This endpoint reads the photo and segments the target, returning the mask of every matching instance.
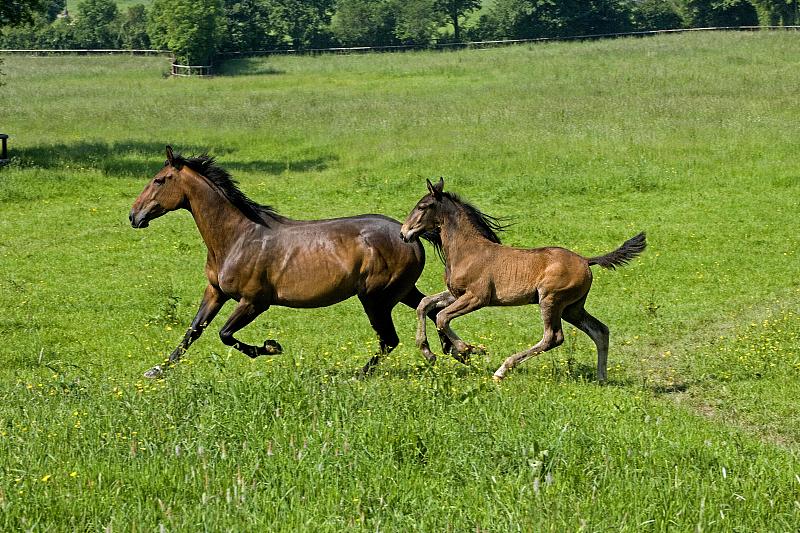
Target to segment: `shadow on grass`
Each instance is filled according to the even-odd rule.
[[[252,76],[275,75],[280,75],[285,73],[285,71],[266,65],[263,60],[259,60],[254,58],[244,58],[240,59],[230,59],[223,62],[215,71],[215,76]]]
[[[24,168],[35,168],[61,170],[100,170],[105,176],[118,177],[151,177],[162,167],[165,156],[165,142],[152,142],[125,141],[109,143],[99,142],[82,142],[40,145],[15,149],[12,154],[12,164]],[[176,149],[188,156],[207,152],[218,158],[220,166],[232,172],[239,171],[277,175],[287,172],[301,172],[320,171],[326,169],[337,157],[329,155],[306,159],[301,159],[242,161],[228,160],[225,156],[233,152],[232,148],[189,145],[176,145]]]

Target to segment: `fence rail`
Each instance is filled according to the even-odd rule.
[[[122,54],[135,55],[168,55],[172,53],[168,50],[146,49],[0,49],[0,54],[28,54],[39,55],[62,54],[89,55],[118,55]]]
[[[577,35],[572,36],[476,41],[453,43],[439,43],[424,45],[406,45],[306,48],[300,49],[282,48],[221,53],[220,58],[229,58],[271,55],[310,55],[331,53],[338,54],[424,50],[473,49],[488,48],[519,44],[584,40],[594,40],[627,37],[640,37],[664,34],[693,32],[724,31],[800,30],[800,26],[735,26],[731,27],[714,27],[690,28],[613,33]],[[0,54],[31,54],[38,55],[61,54],[91,55],[116,54],[145,55],[170,55],[169,50],[137,49],[132,50],[112,49],[0,49]]]
[[[194,76],[203,77],[211,76],[213,72],[213,65],[182,65],[173,62],[171,65],[171,76],[190,77]]]

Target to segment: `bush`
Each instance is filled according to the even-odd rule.
[[[222,17],[222,6],[220,0],[155,0],[152,5],[149,18],[148,31],[152,44],[158,48],[168,49],[172,52],[177,62],[194,65],[207,65],[211,63],[217,51],[217,44],[222,40],[221,35],[224,24]]]

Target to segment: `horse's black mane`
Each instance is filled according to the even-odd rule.
[[[449,192],[442,192],[442,196],[449,199],[460,207],[465,213],[469,221],[481,236],[494,243],[502,243],[498,233],[504,231],[510,224],[503,224],[504,219],[492,216],[484,213],[471,204],[461,199],[459,195]],[[440,259],[445,262],[444,252],[443,252],[441,236],[438,229],[424,234],[421,236],[431,243]]]
[[[215,185],[225,197],[249,219],[257,223],[269,226],[270,222],[276,220],[278,214],[276,210],[270,206],[259,204],[250,199],[239,189],[238,184],[225,169],[217,165],[215,157],[205,154],[187,158],[177,153],[173,158],[173,165],[179,167],[184,165],[203,176]]]

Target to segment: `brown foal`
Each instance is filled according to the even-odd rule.
[[[421,235],[439,231],[440,240],[435,243],[445,261],[445,279],[448,290],[423,299],[417,308],[418,318],[417,344],[427,358],[431,357],[424,320],[425,315],[440,308],[435,320],[438,330],[447,335],[451,332],[449,325],[453,319],[486,306],[512,306],[539,303],[544,327],[543,338],[535,346],[508,357],[493,375],[496,381],[502,380],[508,371],[533,356],[559,346],[563,341],[562,318],[588,335],[594,342],[598,351],[597,376],[599,381],[606,381],[609,331],[605,325],[587,312],[584,306],[592,281],[590,266],[595,265],[610,269],[626,264],[642,252],[646,245],[645,234],[641,233],[627,241],[617,250],[602,256],[587,258],[560,247],[525,249],[502,246],[496,232],[503,228],[494,218],[484,214],[454,194],[443,191],[444,182],[440,179],[437,185],[427,182],[429,193],[420,200],[401,226],[402,239],[409,243]],[[453,335],[453,349],[459,352],[469,352],[471,348]]]
[[[424,249],[419,242],[409,244],[401,241],[398,221],[379,215],[367,215],[325,220],[294,220],[281,216],[269,206],[260,205],[245,197],[227,172],[208,156],[186,158],[175,154],[168,145],[165,165],[147,185],[133,204],[129,217],[133,228],[146,228],[150,221],[180,207],[191,213],[208,250],[205,271],[208,281],[200,307],[184,337],[163,366],[158,365],[145,372],[146,377],[160,377],[167,367],[176,363],[212,320],[227,301],[233,299],[238,303],[219,333],[222,342],[252,357],[280,354],[283,349],[277,341],[267,339],[262,346],[248,345],[233,336],[272,305],[300,308],[313,308],[331,305],[357,295],[379,340],[379,351],[361,371],[366,373],[400,342],[390,314],[398,302],[416,309],[424,295],[414,286],[424,267]],[[443,349],[448,353],[452,345],[442,336]]]

